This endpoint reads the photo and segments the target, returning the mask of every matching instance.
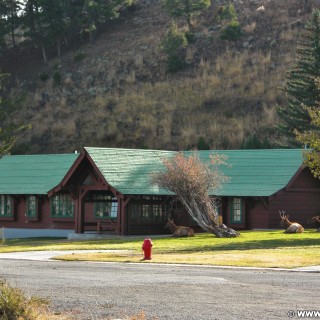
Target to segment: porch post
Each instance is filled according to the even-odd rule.
[[[117,198],[117,205],[118,203],[117,210],[117,234],[120,235],[122,234],[122,224],[121,207],[121,203],[122,201],[120,197],[118,195]]]
[[[78,220],[79,230],[80,232],[78,233],[84,233],[84,217],[83,202],[83,198],[81,197],[80,196],[79,203],[80,201],[79,206],[79,222]]]
[[[78,196],[75,202],[75,233],[80,233],[79,224],[79,206],[80,208],[79,203],[79,193]]]
[[[75,232],[78,233],[84,233],[84,222],[83,205],[83,198],[85,194],[86,193],[81,191],[83,190],[79,190],[75,208],[76,208],[75,213]]]
[[[125,235],[126,233],[125,226],[126,228],[125,212],[125,206],[124,199],[122,199],[121,202],[121,235]]]

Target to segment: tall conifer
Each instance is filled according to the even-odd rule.
[[[312,14],[310,21],[306,25],[306,29],[304,37],[296,51],[297,55],[296,62],[292,69],[288,71],[286,82],[283,88],[287,96],[287,104],[283,106],[277,106],[277,112],[281,121],[278,127],[279,132],[286,138],[285,145],[290,147],[297,146],[294,131],[297,130],[301,132],[308,130],[311,126],[310,117],[305,107],[313,107],[316,101],[319,101],[320,93],[319,88],[315,85],[315,81],[320,75],[320,10],[315,10]]]

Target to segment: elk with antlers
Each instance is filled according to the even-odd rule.
[[[320,232],[320,216],[317,216],[313,217],[309,220],[307,220],[308,225],[309,224],[313,223],[319,232]]]
[[[288,218],[289,218],[289,215],[285,215],[285,211],[279,211],[280,216],[281,220],[281,225],[286,229],[285,232],[286,233],[303,233],[304,231],[304,229],[302,225],[296,222],[290,222]]]
[[[175,225],[174,220],[169,218],[167,224],[166,223],[165,227],[169,228],[174,237],[189,237],[194,236],[194,230],[190,227],[183,226],[179,226]]]

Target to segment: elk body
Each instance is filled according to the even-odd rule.
[[[188,237],[194,236],[194,231],[192,228],[184,226],[176,226],[173,219],[169,219],[165,227],[168,227],[173,235],[173,236],[178,237]]]
[[[285,215],[285,211],[279,211],[280,216],[281,220],[281,225],[286,229],[285,232],[286,233],[303,233],[304,231],[304,229],[302,225],[296,222],[290,222],[288,218],[289,218],[289,215]]]
[[[320,216],[314,216],[316,217],[313,217],[309,220],[307,221],[309,225],[309,223],[311,224],[312,222],[320,233]]]

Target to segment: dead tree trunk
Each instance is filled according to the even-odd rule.
[[[198,199],[198,202],[194,197],[187,199],[179,195],[178,197],[188,212],[191,217],[195,220],[202,229],[208,232],[212,233],[218,237],[238,237],[240,234],[233,229],[227,227],[223,224],[224,223],[220,224],[218,214],[215,203],[214,204],[215,200],[213,200],[208,197],[208,199]]]
[[[153,184],[156,184],[161,187],[174,193],[184,206],[189,214],[198,224],[205,231],[213,233],[218,237],[237,237],[239,234],[234,230],[220,223],[215,199],[210,198],[209,189],[218,188],[227,179],[216,167],[221,164],[225,164],[225,157],[218,155],[210,155],[211,165],[206,164],[201,161],[197,152],[194,152],[192,155],[185,157],[181,151],[173,157],[164,159],[163,162],[166,170],[153,175],[152,180]]]

